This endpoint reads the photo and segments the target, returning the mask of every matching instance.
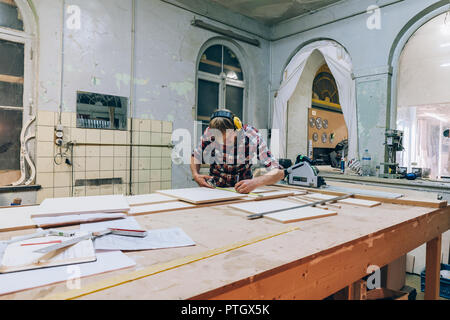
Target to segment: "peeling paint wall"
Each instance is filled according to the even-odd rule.
[[[136,0],[135,35],[135,77],[131,80],[132,60],[132,0],[65,0],[65,7],[78,6],[80,15],[79,28],[73,21],[73,11],[66,12],[64,38],[61,42],[63,15],[63,0],[35,0],[34,3],[39,22],[40,35],[38,103],[38,111],[58,112],[60,104],[61,92],[63,97],[62,109],[64,113],[76,113],[76,91],[85,91],[127,97],[132,93],[134,100],[132,111],[132,118],[154,120],[173,123],[173,129],[184,128],[194,133],[194,110],[196,103],[196,65],[200,49],[206,41],[217,36],[217,34],[191,26],[191,22],[196,15],[188,11],[158,0]],[[256,127],[264,129],[268,127],[269,98],[268,92],[269,80],[267,69],[269,62],[269,43],[260,38],[261,44],[260,48],[239,42],[242,55],[248,58],[246,78],[248,82],[247,111],[247,121]],[[174,165],[172,169],[172,187],[177,188],[193,185],[189,165]],[[229,25],[239,25],[234,14],[226,26],[203,17],[204,21],[232,31]],[[232,30],[238,33],[244,34],[243,30]],[[60,69],[63,60],[65,69]],[[61,91],[61,79],[64,85]]]

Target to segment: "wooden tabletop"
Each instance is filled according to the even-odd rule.
[[[253,282],[268,279],[278,274],[284,274],[292,268],[307,265],[309,271],[297,275],[298,269],[292,269],[293,274],[288,275],[294,280],[309,281],[315,279],[315,264],[323,274],[349,275],[348,279],[333,281],[311,293],[311,298],[324,298],[356,280],[360,275],[364,276],[363,264],[383,263],[380,267],[450,229],[450,207],[438,208],[384,203],[371,209],[342,204],[336,216],[284,225],[267,219],[247,220],[246,214],[222,205],[146,215],[135,217],[142,227],[149,230],[172,227],[180,227],[196,242],[196,246],[190,247],[143,251],[125,253],[138,264],[129,269],[88,277],[81,280],[81,287],[97,284],[100,291],[78,297],[82,299],[178,299],[223,297],[240,299],[303,298],[306,296],[284,295],[284,288],[279,288],[272,282],[259,291],[251,286]],[[241,241],[247,241],[261,236],[278,233],[282,234],[201,260],[103,290],[100,283],[106,279],[128,274],[141,269],[228,246]],[[38,299],[69,291],[64,283],[3,296],[0,299]],[[0,240],[35,232],[32,230],[0,233]],[[373,258],[357,259],[365,253],[375,249]],[[342,254],[349,254],[355,263],[346,265]],[[335,259],[323,266],[321,259],[328,259],[334,255]],[[289,279],[284,276],[280,281],[289,284]],[[364,245],[363,254],[359,250],[359,245]],[[351,266],[359,269],[356,273]],[[292,231],[293,226],[300,228]]]

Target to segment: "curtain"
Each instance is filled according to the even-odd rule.
[[[355,81],[352,76],[352,63],[350,57],[343,47],[335,42],[324,40],[307,45],[294,56],[284,71],[284,78],[274,102],[274,111],[272,128],[272,132],[279,130],[272,137],[271,148],[273,153],[281,158],[286,157],[286,131],[287,105],[295,90],[310,55],[316,50],[320,51],[323,56],[335,79],[338,88],[339,98],[349,135],[349,155],[348,159],[358,158],[358,147]]]

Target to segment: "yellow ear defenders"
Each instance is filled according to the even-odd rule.
[[[240,119],[232,113],[228,111],[222,110],[218,110],[220,111],[216,111],[211,117],[211,121],[212,120],[216,118],[224,118],[228,119],[234,124],[235,130],[241,130],[243,127],[243,125]]]

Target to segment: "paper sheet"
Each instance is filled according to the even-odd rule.
[[[104,230],[108,228],[113,228],[133,230],[142,230],[142,228],[139,224],[134,217],[128,217],[124,219],[107,221],[91,223],[84,224],[80,226],[80,230],[85,231],[91,232],[100,231]]]
[[[106,235],[95,239],[94,245],[97,250],[122,250],[126,251],[147,250],[191,246],[195,245],[195,243],[181,228],[171,228],[167,229],[148,230],[145,238],[130,237],[114,235]],[[135,229],[143,230],[142,228],[136,220],[132,217],[128,217],[128,218],[120,220],[86,224],[81,226],[81,230],[86,231],[99,231],[108,228]]]
[[[135,262],[120,251],[111,251],[107,252],[97,252],[97,261],[95,262],[78,264],[74,265],[49,268],[26,271],[0,275],[0,295],[18,292],[29,289],[67,281],[69,286],[76,284],[78,278],[80,278],[80,286],[84,286],[81,278],[94,275],[135,266]],[[67,289],[73,289],[72,286]]]
[[[97,238],[94,242],[95,248],[99,250],[122,250],[127,251],[160,249],[190,246],[192,246],[196,244],[181,228],[172,228],[166,229],[151,230],[147,231],[147,235],[145,238],[129,237],[114,235],[108,235]]]

